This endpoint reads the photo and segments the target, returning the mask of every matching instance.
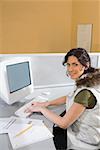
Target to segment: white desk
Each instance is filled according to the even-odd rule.
[[[72,91],[72,87],[70,86],[68,87],[64,87],[43,89],[36,89],[34,94],[32,96],[34,97],[34,95],[36,96],[41,94],[41,92],[45,91],[49,91],[50,93],[50,95],[47,95],[49,101],[50,100],[57,98],[57,97],[67,95],[67,94],[71,89]],[[15,114],[13,113],[24,104],[19,102],[18,102],[12,105],[7,105],[4,101],[0,100],[0,117],[9,117]],[[48,139],[50,140],[47,140],[33,144],[30,145],[19,149],[17,150],[55,150],[54,144],[52,139]],[[0,148],[4,150],[12,150],[12,147],[7,134],[3,134],[5,135],[0,135]],[[52,129],[53,123],[51,122],[42,115],[38,115],[34,114],[30,117],[33,118],[35,118],[44,120],[45,124],[48,126],[51,131],[52,131]],[[58,114],[60,114],[65,108],[65,106],[63,105],[59,107],[51,107],[52,111],[54,111]]]

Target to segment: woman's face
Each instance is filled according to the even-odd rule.
[[[84,73],[85,67],[78,61],[77,57],[73,56],[69,56],[68,58],[67,65],[67,69],[68,73],[72,79],[76,80],[77,79]]]

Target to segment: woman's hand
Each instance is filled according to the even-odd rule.
[[[30,105],[27,109],[26,107],[25,113],[39,112],[41,112],[41,108],[46,107],[50,106],[49,105],[49,102],[32,102],[31,107]]]
[[[32,105],[26,109],[25,112],[27,113],[40,112],[42,111],[43,107],[41,106],[36,106]]]

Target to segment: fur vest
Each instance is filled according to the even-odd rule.
[[[100,69],[96,69],[94,73],[88,73],[84,75],[81,76],[80,79],[79,78],[76,82],[76,86],[79,88],[83,86],[86,87],[92,87],[100,85]]]
[[[83,141],[90,144],[94,144],[94,145],[99,143],[100,141],[100,71],[99,69],[94,72],[96,73],[89,73],[81,76],[76,82],[76,87],[77,87],[75,91],[72,95],[68,97],[68,100],[66,104],[66,110],[68,111],[73,103],[74,101],[75,96],[82,90],[84,89],[88,89],[89,90],[93,93],[97,100],[97,102],[94,108],[90,109],[86,109],[82,115],[73,123],[71,127],[74,133],[76,138],[79,140]]]

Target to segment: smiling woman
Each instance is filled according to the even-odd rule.
[[[69,76],[73,79],[75,80],[76,84],[74,91],[71,92],[70,95],[64,96],[54,100],[47,102],[37,103],[37,105],[34,101],[31,106],[25,111],[30,112],[41,112],[44,116],[50,120],[55,124],[53,128],[54,138],[54,142],[56,149],[61,149],[66,150],[67,146],[67,127],[71,127],[75,136],[75,138],[91,145],[98,145],[100,142],[100,130],[96,130],[100,128],[100,122],[99,118],[100,114],[99,107],[100,109],[100,70],[95,68],[91,67],[91,61],[89,56],[86,50],[82,48],[74,48],[76,49],[71,49],[66,55],[64,59],[63,65],[67,64],[67,68]],[[59,116],[47,108],[48,106],[64,104],[66,103],[66,111]],[[87,131],[88,128],[88,133]]]

